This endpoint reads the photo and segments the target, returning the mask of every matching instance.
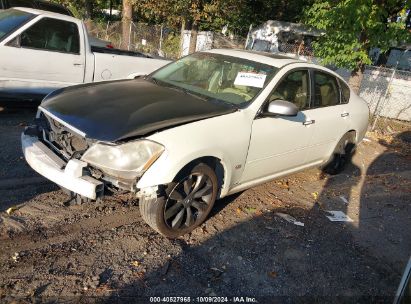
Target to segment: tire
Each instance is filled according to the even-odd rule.
[[[155,198],[148,198],[142,197],[139,204],[141,215],[145,222],[160,234],[169,238],[175,238],[190,232],[204,222],[211,210],[217,197],[218,187],[218,181],[215,172],[207,164],[200,163],[186,173],[180,174],[181,178],[174,182],[168,185],[163,194]]]
[[[322,171],[330,175],[335,175],[340,173],[344,170],[346,166],[351,160],[351,158],[355,149],[354,138],[354,132],[347,132],[341,139],[334,150],[332,155],[329,161],[322,167]]]

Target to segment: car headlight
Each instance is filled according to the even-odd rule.
[[[147,140],[139,140],[133,142],[117,145],[111,145],[102,143],[98,143],[89,148],[82,157],[82,160],[100,169],[104,172],[112,176],[127,179],[132,179],[138,177],[154,163],[154,161],[158,159],[164,150],[163,146],[157,143]]]

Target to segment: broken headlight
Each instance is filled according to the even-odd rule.
[[[163,146],[157,143],[147,140],[140,140],[118,145],[111,145],[103,143],[98,143],[89,148],[82,157],[82,160],[100,169],[109,175],[125,179],[132,179],[138,177],[154,163],[154,161],[158,159],[164,150]]]

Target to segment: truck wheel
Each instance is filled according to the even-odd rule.
[[[155,198],[148,198],[142,197],[139,204],[142,217],[152,228],[161,234],[169,238],[175,238],[190,232],[200,225],[207,217],[214,204],[217,195],[218,185],[216,174],[209,166],[201,163],[197,165],[187,173],[183,174],[183,178],[169,185],[162,196]]]
[[[349,162],[354,151],[355,146],[354,141],[354,132],[347,132],[341,139],[338,143],[330,159],[326,164],[326,165],[322,167],[322,171],[326,173],[331,175],[335,175],[341,173]]]

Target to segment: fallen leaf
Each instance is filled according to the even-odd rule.
[[[315,192],[311,193],[311,194],[316,201],[318,198],[318,192]]]
[[[18,210],[18,208],[14,206],[9,208],[6,210],[6,212],[9,216],[10,215],[16,211]]]
[[[260,210],[259,210],[255,212],[254,215],[259,216],[263,215],[262,211]]]
[[[258,210],[256,208],[250,207],[246,207],[245,210],[247,213],[254,213]]]
[[[276,273],[278,272],[272,271],[267,274],[272,278],[276,278],[278,274]]]
[[[200,229],[202,229],[202,232],[207,234],[208,232],[206,228],[206,226],[204,226]]]
[[[15,252],[13,256],[12,257],[13,261],[16,262],[18,261],[19,257],[19,253]]]
[[[135,267],[137,267],[141,265],[142,264],[138,261],[133,261],[129,264]]]

